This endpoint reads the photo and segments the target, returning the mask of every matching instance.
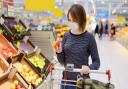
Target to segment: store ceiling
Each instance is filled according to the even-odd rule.
[[[127,17],[128,15],[128,0],[93,0],[95,4],[96,9],[98,9],[102,11],[103,10],[109,10],[110,11],[110,15],[123,16]]]
[[[88,14],[92,13],[94,9],[93,6],[92,1],[94,0],[63,0],[63,4],[62,5],[62,0],[56,0],[57,4],[57,8],[61,8],[65,11],[69,11],[67,10],[74,4],[80,4],[84,6],[86,10],[86,11]]]
[[[93,12],[95,6],[95,10],[101,11],[101,12],[105,10],[109,10],[108,11],[110,10],[110,14],[112,15],[123,16],[128,17],[128,0],[63,0],[64,4],[63,2],[63,6],[62,4],[62,0],[56,0],[57,4],[57,7],[55,8],[60,8],[66,11],[67,10],[71,7],[70,6],[77,3],[83,5],[85,8],[87,13],[89,14]],[[18,8],[19,7],[23,7],[25,0],[13,0],[17,3],[14,5]],[[19,1],[19,5],[18,3]]]
[[[94,8],[92,7],[94,6],[96,11],[97,10],[98,10],[98,14],[103,14],[102,13],[103,11],[107,11],[107,9],[109,13],[110,11],[110,15],[113,16],[114,15],[119,16],[123,16],[127,17],[128,15],[128,0],[62,0],[64,1],[63,8],[61,3],[63,1],[61,0],[56,0],[58,4],[58,8],[62,8],[65,10],[68,10],[72,4],[77,4],[75,3],[82,4],[84,6],[88,14],[92,13]],[[100,12],[101,10],[101,13]]]

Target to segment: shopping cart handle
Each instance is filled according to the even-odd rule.
[[[52,75],[52,71],[55,70],[67,71],[72,72],[81,72],[81,69],[75,68],[71,69],[67,69],[63,67],[54,67],[53,63],[50,67],[50,71]],[[103,74],[107,75],[108,79],[109,83],[110,82],[111,76],[111,71],[109,70],[104,71],[98,70],[89,70],[89,73],[102,74]]]
[[[74,68],[71,70],[67,70],[66,68],[62,67],[54,67],[54,65],[51,65],[50,70],[51,73],[53,70],[59,70],[73,72],[81,72],[81,69],[75,68]],[[100,74],[104,74],[108,75],[109,78],[111,78],[111,74],[110,70],[103,71],[99,70],[89,70],[89,73],[95,73]]]

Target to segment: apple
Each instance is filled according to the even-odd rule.
[[[35,80],[36,80],[37,77],[35,75],[32,77],[34,81]]]
[[[23,65],[23,70],[24,72],[28,72],[29,70],[27,66],[28,65]]]
[[[18,85],[18,80],[14,80],[14,84],[17,85]]]
[[[16,89],[15,84],[12,84],[10,89],[15,89],[15,87]]]
[[[27,65],[22,65],[18,70],[22,71],[22,73],[20,72],[25,79],[29,84],[35,84],[35,85],[39,85],[40,82],[42,81],[42,78],[39,77],[38,75],[34,73],[34,71],[31,70],[30,71]],[[44,58],[41,59],[37,56],[32,58],[36,58],[36,64],[39,66],[42,67],[42,63],[43,63],[43,65],[45,64],[43,62],[44,62]],[[16,83],[15,84],[17,85],[17,82],[15,81]],[[18,87],[17,89],[19,89]],[[41,62],[42,62],[42,63]],[[19,86],[18,86],[19,87]]]
[[[36,55],[37,56],[34,56],[30,58],[29,57],[30,62],[36,66],[37,67],[41,68],[42,69],[45,65],[45,58],[41,57],[40,57]]]
[[[42,80],[42,78],[38,78],[39,84]]]
[[[16,87],[16,89],[20,89],[22,87],[18,84]]]
[[[31,71],[28,73],[32,76],[35,74],[33,73],[35,72]]]
[[[22,89],[26,89],[24,88],[19,88]]]

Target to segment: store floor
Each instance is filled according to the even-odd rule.
[[[112,77],[111,82],[115,85],[115,89],[128,89],[128,85],[127,87],[128,81],[128,70],[127,72],[128,64],[128,49],[125,48],[117,42],[115,41],[109,41],[108,38],[104,38],[101,40],[99,40],[96,36],[98,47],[99,53],[101,61],[101,65],[100,70],[104,70],[103,71],[107,69],[111,69],[112,75]],[[104,75],[94,74],[90,75],[93,77],[91,78],[97,79],[104,82],[107,82],[107,77]]]

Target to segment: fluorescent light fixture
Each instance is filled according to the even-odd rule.
[[[105,4],[105,2],[103,1],[100,3]]]
[[[74,3],[75,4],[77,4],[76,0]]]
[[[126,9],[122,11],[124,12],[124,13],[128,11]]]

